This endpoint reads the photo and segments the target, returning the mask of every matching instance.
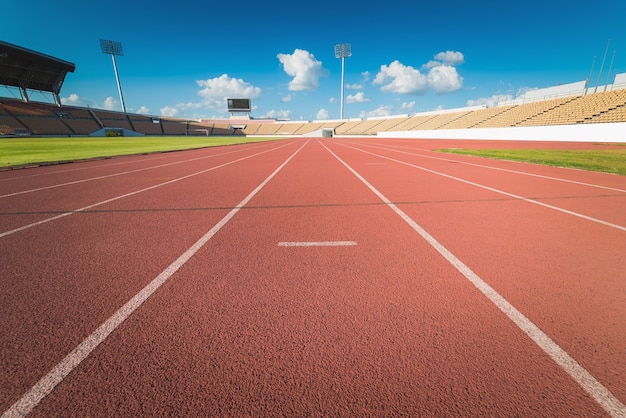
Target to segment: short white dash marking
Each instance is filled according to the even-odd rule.
[[[354,241],[319,241],[317,242],[279,242],[277,246],[284,247],[304,247],[325,246],[354,246],[358,244]]]

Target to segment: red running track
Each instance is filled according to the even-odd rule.
[[[431,149],[462,144],[455,141],[299,138],[283,141],[0,172],[0,407],[4,416],[400,416],[626,416],[626,264],[626,177],[435,153]]]

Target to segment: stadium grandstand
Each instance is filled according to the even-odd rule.
[[[136,114],[62,105],[59,95],[66,74],[75,70],[74,64],[17,46],[0,42],[0,84],[20,88],[21,98],[0,98],[0,136],[83,136],[122,135],[197,135],[296,136],[400,136],[415,137],[420,133],[447,132],[459,138],[459,130],[468,132],[496,128],[512,128],[556,126],[609,125],[623,133],[626,120],[626,73],[616,74],[613,84],[593,88],[585,81],[530,91],[510,101],[491,106],[479,106],[406,115],[359,119],[307,121],[283,121],[271,119],[257,119],[232,115],[230,119],[209,119],[193,120]],[[48,92],[54,96],[54,104],[29,101],[28,90]]]

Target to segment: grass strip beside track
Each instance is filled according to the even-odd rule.
[[[63,162],[117,156],[181,150],[217,146],[273,140],[281,138],[269,138],[193,136],[170,137],[158,136],[144,136],[140,137],[76,137],[6,138],[0,139],[0,168],[15,167],[36,164],[51,164]]]
[[[442,152],[483,157],[532,163],[545,165],[580,169],[584,170],[626,175],[626,149],[586,150],[554,150],[532,149],[439,149],[438,151]]]

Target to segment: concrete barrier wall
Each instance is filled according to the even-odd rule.
[[[626,142],[626,123],[600,123],[596,124],[547,126],[518,127],[504,128],[488,128],[424,130],[389,132],[379,132],[377,137],[398,138],[445,139],[492,140],[517,140],[550,141],[595,142]]]

